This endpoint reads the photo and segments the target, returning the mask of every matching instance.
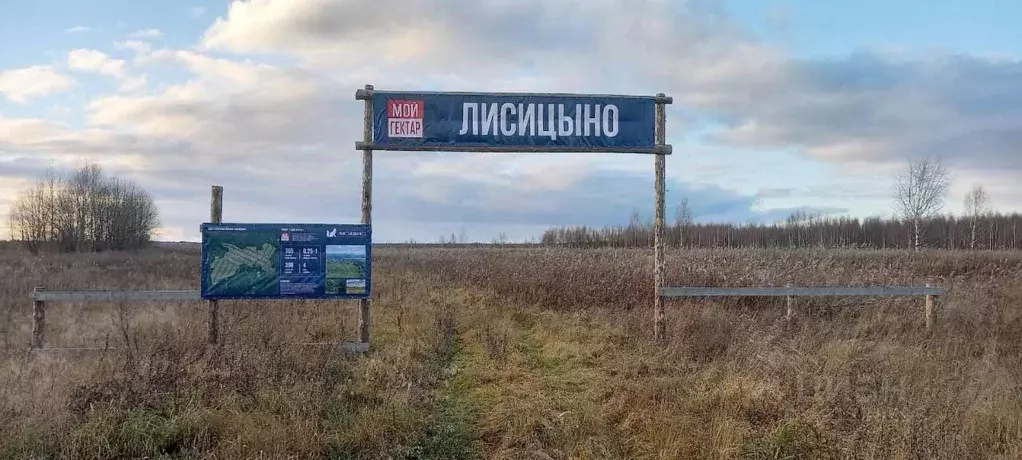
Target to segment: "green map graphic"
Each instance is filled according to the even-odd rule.
[[[274,295],[278,290],[278,270],[279,234],[275,232],[224,232],[219,234],[211,233],[208,238],[206,250],[209,255],[209,269],[207,281],[208,291],[211,295]]]

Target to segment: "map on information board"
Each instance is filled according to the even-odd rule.
[[[369,297],[371,280],[371,229],[369,225],[353,224],[244,224],[239,223],[217,224],[202,224],[202,270],[201,289],[202,297],[208,299],[271,298],[344,298],[357,299]]]

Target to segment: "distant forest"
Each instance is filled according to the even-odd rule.
[[[846,217],[829,218],[795,213],[786,220],[770,224],[720,224],[692,223],[684,220],[664,225],[665,245],[669,247],[702,248],[728,248],[749,247],[772,248],[814,248],[913,249],[913,223],[905,219],[873,217],[862,219]],[[921,221],[920,246],[945,249],[987,249],[1012,250],[1022,248],[1022,214],[991,213],[978,217],[937,216]],[[653,240],[652,222],[639,222],[636,215],[628,225],[598,228],[581,226],[552,228],[544,232],[540,242],[544,245],[586,247],[650,247]]]
[[[939,157],[926,157],[909,160],[904,171],[895,178],[893,197],[897,218],[871,217],[863,219],[848,217],[829,217],[797,211],[782,221],[766,224],[694,223],[687,198],[678,204],[673,225],[664,224],[665,245],[672,247],[719,248],[830,248],[907,249],[936,248],[953,250],[970,249],[1017,250],[1022,242],[1019,230],[1022,217],[1019,213],[1004,214],[992,211],[989,197],[981,184],[974,184],[964,198],[964,216],[941,214],[951,182],[950,173]],[[629,224],[624,226],[596,228],[584,227],[563,227],[546,230],[540,242],[546,245],[592,247],[650,247],[653,243],[653,222],[640,222],[637,210],[633,212]]]

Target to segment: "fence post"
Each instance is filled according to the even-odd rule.
[[[372,150],[367,148],[363,152],[362,202],[361,207],[361,224],[371,224],[372,200]],[[370,340],[371,324],[371,304],[370,299],[360,299],[359,310],[359,340],[364,344],[368,344]],[[373,85],[365,85],[364,89],[366,93],[364,119],[364,142],[370,144],[373,139],[373,110],[372,97]]]
[[[933,304],[934,302],[933,295],[927,294],[925,297],[925,310],[924,308],[926,330],[931,330],[933,323]],[[927,288],[931,288],[932,286],[929,282],[926,285]]]
[[[208,301],[208,343],[216,345],[219,341],[219,315],[218,300],[212,299]],[[222,223],[222,194],[223,190],[222,186],[213,185],[211,191],[210,223],[217,224]]]
[[[795,297],[790,292],[786,297],[786,312],[785,319],[791,320],[794,316]],[[792,284],[786,284],[786,288],[790,289],[792,288]]]
[[[44,344],[45,328],[45,304],[43,300],[36,299],[33,295],[33,325],[32,348],[43,348]],[[43,286],[39,285],[35,285],[33,291],[35,294],[44,290]]]
[[[658,340],[664,340],[666,333],[664,302],[661,291],[664,286],[665,259],[664,250],[665,180],[665,155],[658,152],[655,156],[655,210],[654,233],[654,337]],[[665,130],[665,102],[656,102],[656,117],[655,140],[657,145],[665,145],[666,141]],[[656,97],[661,98],[666,95],[660,92]]]

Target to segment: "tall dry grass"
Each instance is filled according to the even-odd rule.
[[[4,317],[0,355],[0,458],[378,458],[420,453],[438,458],[460,458],[459,432],[435,433],[436,390],[452,358],[453,335],[449,324],[435,321],[445,315],[444,303],[430,296],[431,286],[421,277],[380,276],[377,320],[391,323],[388,312],[402,311],[404,323],[399,330],[378,329],[373,355],[365,359],[346,355],[329,343],[353,339],[356,302],[222,301],[223,346],[206,346],[206,308],[203,302],[47,303],[47,350],[26,352],[31,335],[29,290],[37,283],[49,289],[188,289],[197,286],[198,253],[155,251],[34,257],[10,251],[0,254],[0,313]],[[60,350],[86,346],[97,350]]]
[[[477,303],[477,355],[490,355],[489,375],[479,375],[465,386],[486,389],[476,396],[496,415],[495,426],[512,419],[532,429],[521,432],[494,429],[490,434],[491,455],[522,459],[536,451],[588,458],[1022,458],[1022,253],[978,252],[696,250],[669,253],[667,285],[751,286],[888,285],[936,283],[949,289],[948,295],[938,299],[933,331],[925,330],[921,298],[799,298],[795,321],[783,321],[784,301],[759,298],[669,301],[669,342],[661,348],[651,342],[652,258],[649,250],[607,250],[517,249],[500,251],[434,249],[401,253],[401,267],[442,277],[492,296]],[[584,412],[586,430],[572,432],[558,423],[557,413]],[[491,324],[502,324],[516,353],[497,352]],[[586,382],[568,393],[562,389],[573,376]],[[503,373],[506,380],[518,383],[492,385],[493,373]],[[542,394],[558,396],[545,402]]]
[[[668,258],[668,285],[848,285],[936,283],[951,288],[937,303],[935,329],[923,329],[922,299],[875,298],[800,299],[795,321],[784,321],[782,301],[767,299],[678,300],[668,303],[669,341],[662,346],[651,341],[652,255],[645,250],[382,248],[375,251],[374,350],[367,358],[348,357],[331,348],[295,344],[352,339],[355,321],[353,304],[324,302],[222,302],[226,346],[211,348],[203,344],[205,311],[202,303],[51,304],[47,313],[49,346],[106,346],[117,349],[103,352],[23,352],[30,335],[28,291],[37,283],[52,289],[116,289],[195,288],[198,254],[168,251],[35,258],[19,253],[0,253],[0,337],[7,350],[0,361],[0,458],[18,458],[446,458],[1022,458],[1022,279],[1022,255],[1008,253],[704,250],[672,252]]]

